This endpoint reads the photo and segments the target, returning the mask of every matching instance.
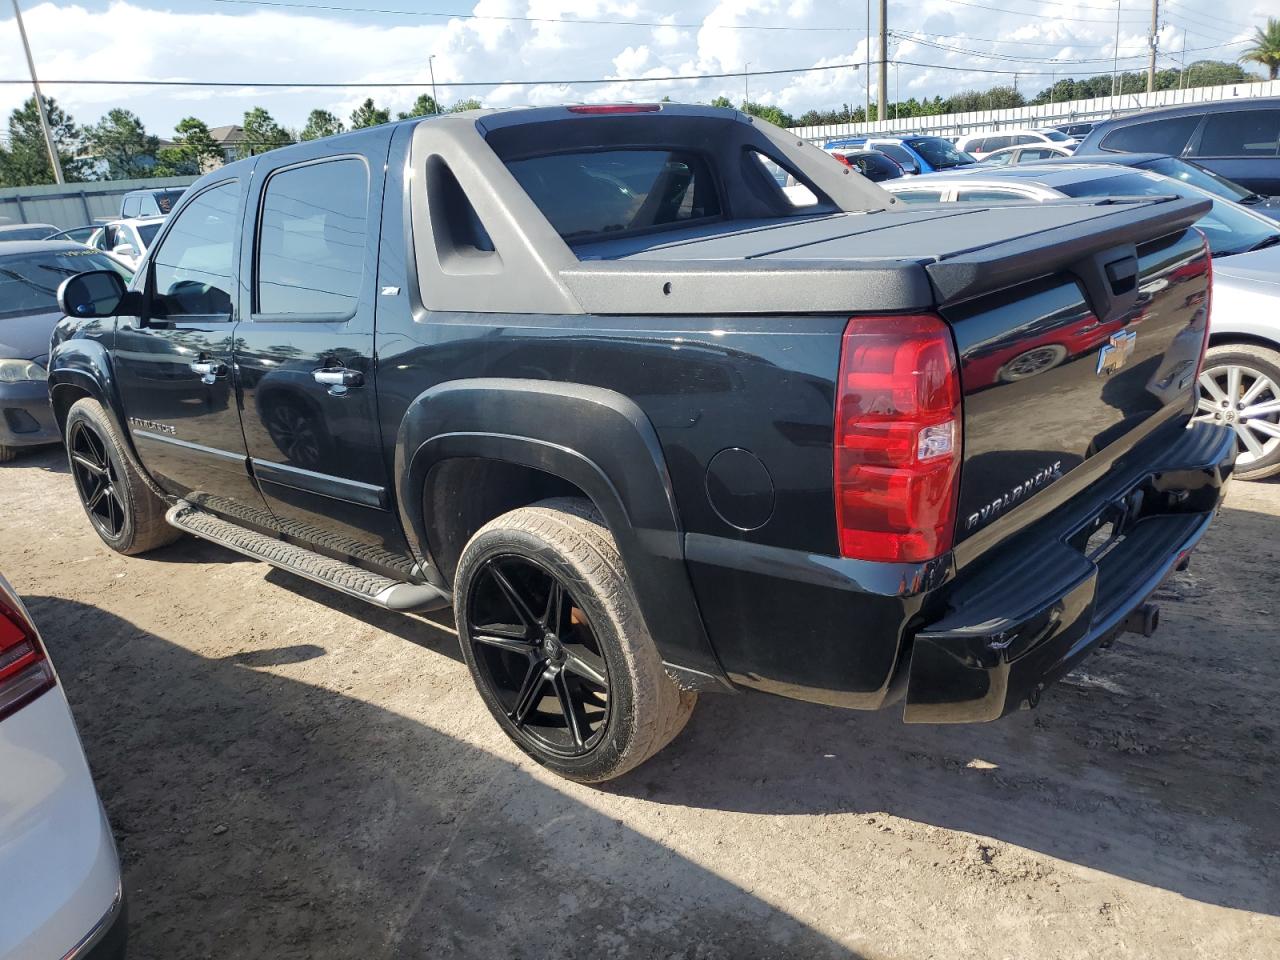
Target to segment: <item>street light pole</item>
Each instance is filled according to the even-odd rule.
[[[1152,93],[1154,89],[1159,33],[1158,20],[1159,0],[1152,0],[1152,15],[1149,39],[1149,61],[1147,75],[1147,92]]]
[[[13,6],[32,81],[39,118],[55,182],[60,185],[65,183],[64,176],[50,126],[42,94],[40,88],[18,0],[13,0]]]
[[[1111,89],[1113,97],[1118,95],[1117,85],[1118,81],[1118,58],[1120,31],[1121,0],[1116,0],[1117,5],[1116,29],[1115,33],[1113,67],[1113,73]]]
[[[433,65],[435,55],[429,55],[429,68],[432,91],[432,98],[436,115],[440,115],[440,105],[437,96],[437,91]]]
[[[879,0],[879,50],[880,54],[878,76],[878,119],[882,121],[887,119],[887,0]]]

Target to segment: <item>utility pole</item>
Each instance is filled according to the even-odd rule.
[[[866,0],[865,64],[864,73],[865,102],[864,113],[864,132],[869,132],[866,128],[870,121],[870,73],[871,19],[870,6],[871,0]]]
[[[1187,45],[1188,33],[1185,29],[1182,36],[1181,67],[1179,79],[1179,90],[1183,89],[1183,85],[1186,79],[1186,51]]]
[[[15,15],[31,76],[39,118],[49,157],[55,182],[60,185],[65,183],[64,177],[56,147],[49,124],[47,113],[38,81],[35,67],[24,25],[18,0],[13,0]]]
[[[1151,24],[1149,38],[1149,61],[1147,75],[1147,93],[1152,93],[1154,89],[1158,43],[1159,38],[1158,27],[1159,0],[1152,0]]]
[[[879,120],[887,120],[887,0],[879,0],[879,47],[880,55],[878,75],[878,111],[877,116]]]
[[[1120,33],[1121,0],[1116,0],[1117,4],[1117,11],[1115,37],[1114,46],[1113,69],[1111,92],[1112,97],[1118,95],[1118,57]]]
[[[435,55],[429,55],[429,67],[432,91],[432,98],[436,115],[440,115],[440,105],[437,96],[437,91],[433,65]]]
[[[744,67],[744,93],[743,110],[745,113],[750,102],[749,97],[749,72],[750,62],[746,61]]]

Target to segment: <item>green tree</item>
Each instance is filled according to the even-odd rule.
[[[293,143],[294,138],[289,131],[279,125],[265,108],[255,107],[245,112],[242,127],[244,138],[239,148],[239,153],[242,158],[263,153]]]
[[[372,98],[368,98],[352,112],[350,119],[352,130],[361,129],[386,123],[390,121],[390,110],[376,107]]]
[[[424,93],[418,96],[408,112],[399,112],[398,119],[402,120],[414,117],[433,115],[440,112],[437,102],[430,94]]]
[[[313,140],[342,133],[345,131],[345,126],[332,112],[322,109],[313,109],[308,116],[306,124],[300,134],[300,140],[305,141]]]
[[[8,148],[0,151],[0,181],[6,186],[22,186],[54,183],[54,179],[34,95],[11,113],[8,122]],[[44,101],[52,135],[65,177],[68,181],[83,179],[85,174],[82,161],[76,158],[82,142],[82,135],[70,116],[50,97],[45,97]]]
[[[472,110],[483,109],[483,104],[479,99],[473,98],[468,98],[459,101],[449,107],[447,112],[454,113]]]
[[[1266,27],[1256,27],[1252,40],[1253,45],[1241,55],[1241,62],[1255,63],[1268,68],[1270,80],[1276,80],[1280,74],[1280,19],[1268,17]]]
[[[198,118],[187,116],[176,125],[173,146],[161,148],[157,154],[157,161],[153,173],[158,176],[198,175],[221,164],[224,158],[222,149],[213,139],[206,124]]]
[[[154,175],[159,142],[158,137],[148,134],[139,116],[124,108],[113,108],[98,123],[85,127],[85,141],[89,153],[105,166],[106,179],[112,180],[142,178]]]
[[[787,127],[795,125],[794,119],[776,106],[748,102],[743,107],[744,111],[750,115],[763,119],[778,126]]]
[[[710,106],[718,108],[733,108],[735,104],[727,97],[722,95],[716,97],[711,101]]]

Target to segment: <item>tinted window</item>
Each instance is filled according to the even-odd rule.
[[[982,162],[984,166],[1004,166],[1013,162],[1014,158],[1014,151],[1003,151],[988,156]]]
[[[1020,145],[1041,142],[1041,138],[1031,134],[1020,134],[1012,137],[1012,145]]]
[[[230,320],[235,239],[238,228],[236,217],[239,198],[239,183],[233,181],[216,186],[202,193],[179,213],[152,259],[153,315],[170,319],[191,318]]]
[[[1179,155],[1184,149],[1189,139],[1200,123],[1201,115],[1170,118],[1129,125],[1106,134],[1100,144],[1101,149],[1119,152],[1152,152]]]
[[[897,162],[906,170],[915,172],[919,170],[919,164],[909,151],[900,145],[896,144],[884,144],[878,143],[873,146],[877,151],[884,154]]]
[[[510,161],[508,169],[563,238],[577,240],[702,219],[721,214],[716,186],[706,163],[692,154],[665,150],[633,149],[561,154]]]
[[[137,232],[141,238],[142,242],[145,247],[149,248],[158,232],[161,225],[160,223],[151,223],[137,226]]]
[[[154,200],[160,214],[166,215],[171,212],[178,199],[184,194],[185,190],[174,190],[158,191],[153,194]]]
[[[132,276],[128,270],[113,259],[97,251],[86,248],[4,257],[0,257],[0,318],[5,318],[58,311],[55,292],[64,280],[79,273],[97,270],[114,270],[127,280]]]
[[[893,195],[899,199],[908,203],[926,203],[939,202],[941,198],[941,190],[912,189],[910,190],[903,190],[893,191]]]
[[[919,137],[905,141],[906,145],[923,157],[927,163],[935,169],[940,170],[974,163],[975,159],[967,153],[958,150],[954,144],[940,137]]]
[[[1051,149],[1043,148],[1029,148],[1021,151],[1019,157],[1021,162],[1036,160],[1057,158],[1060,155]]]
[[[1194,224],[1206,235],[1212,254],[1218,256],[1247,251],[1271,237],[1280,237],[1280,229],[1232,203],[1213,198],[1213,209]],[[1133,172],[1125,174],[1056,187],[1061,192],[1071,197],[1104,196],[1174,195],[1203,200],[1211,195],[1157,174]]]
[[[995,136],[986,138],[983,142],[983,146],[981,152],[990,152],[1011,146],[1013,138],[1008,136]]]
[[[1041,131],[1042,135],[1055,142],[1064,142],[1070,139],[1067,135],[1057,130],[1047,130]]]
[[[1280,110],[1238,110],[1212,114],[1207,117],[1198,146],[1192,155],[1207,157],[1273,157],[1277,155],[1277,141],[1280,134]]]
[[[358,302],[362,282],[367,229],[368,175],[364,161],[353,157],[288,169],[273,175],[266,184],[259,228],[256,312],[264,314],[352,315]]]
[[[960,190],[957,195],[957,200],[965,202],[998,202],[1028,199],[1017,192],[1004,190],[985,188],[987,189]]]
[[[902,176],[902,171],[897,163],[885,156],[870,154],[857,158],[861,162],[857,165],[862,173],[874,182],[880,182],[885,180],[898,178]]]

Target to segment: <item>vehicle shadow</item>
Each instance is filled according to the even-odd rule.
[[[1280,670],[1275,653],[1279,636],[1280,594],[1273,573],[1280,518],[1247,510],[1224,508],[1188,572],[1169,582],[1154,598],[1163,608],[1162,627],[1152,639],[1126,634],[1048,692],[1039,709],[978,726],[912,726],[902,724],[900,706],[873,714],[856,714],[757,695],[702,697],[688,732],[663,754],[611,790],[677,806],[780,815],[860,812],[972,833],[1222,906],[1280,915],[1280,790],[1280,699]]]
[[[855,957],[854,953],[787,913],[575,798],[590,793],[370,703],[286,676],[327,653],[315,643],[208,659],[97,608],[54,596],[26,598],[59,668],[121,849],[131,904],[131,956],[330,958],[368,957],[579,958],[623,955],[636,958]]]
[[[29,468],[33,467],[54,473],[69,473],[66,455],[62,446],[56,444],[19,448],[16,457],[12,460],[0,465],[0,471],[7,469]]]

